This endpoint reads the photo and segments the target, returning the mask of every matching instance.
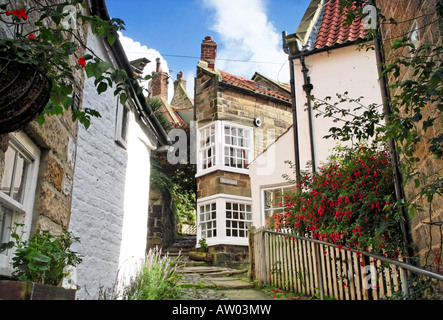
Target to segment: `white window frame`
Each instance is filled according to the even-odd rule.
[[[269,186],[261,188],[260,195],[261,218],[262,222],[261,224],[263,227],[266,223],[266,202],[265,204],[266,199],[265,192],[268,192],[274,190],[280,189],[281,191],[281,196],[286,191],[290,189],[295,187],[295,185],[293,184],[286,184],[282,185],[279,185]],[[279,207],[275,207],[269,210],[269,211],[274,210],[283,210],[287,207],[286,206],[283,206]],[[281,201],[282,203],[284,199],[282,197]]]
[[[246,232],[244,237],[236,236],[227,236],[227,227],[233,229],[227,225],[226,204],[229,203],[236,203],[234,204],[249,206],[250,219],[244,219],[242,222],[246,223],[245,230],[252,225],[253,221],[252,216],[252,198],[225,194],[219,194],[200,199],[197,202],[197,247],[200,247],[199,242],[202,238],[202,227],[202,223],[206,223],[206,221],[201,221],[200,216],[202,206],[216,204],[216,217],[215,221],[217,230],[215,237],[205,238],[207,245],[211,246],[223,244],[230,245],[242,245],[246,246],[249,245],[247,232]],[[239,221],[242,219],[234,219]],[[228,220],[234,220],[233,218]]]
[[[22,132],[9,133],[9,144],[8,148],[13,148],[21,154],[29,163],[29,164],[26,174],[26,182],[24,190],[24,197],[22,202],[17,201],[4,192],[0,191],[0,202],[2,206],[4,206],[13,211],[11,222],[11,226],[14,226],[14,223],[24,224],[24,226],[16,231],[20,234],[23,234],[22,240],[26,240],[29,236],[31,228],[35,195],[38,176],[38,172],[40,161],[40,149]],[[0,253],[0,274],[5,275],[11,275],[12,271],[10,263],[11,263],[13,255],[13,249],[11,249]],[[9,241],[11,241],[12,237],[9,237]]]
[[[242,153],[246,154],[245,156],[247,163],[246,167],[253,161],[254,153],[254,145],[253,128],[248,126],[242,125],[228,121],[218,120],[203,126],[197,130],[197,136],[198,145],[197,155],[197,177],[219,170],[244,174],[248,174],[249,170],[248,168],[244,168],[233,167],[225,164],[225,158],[229,156],[226,152],[226,148],[233,148],[242,150]],[[242,130],[245,133],[249,146],[232,145],[227,143],[225,133],[225,126],[228,126]],[[202,144],[203,139],[207,140],[208,136],[207,133],[209,128],[213,127],[215,131],[215,136],[210,143],[210,145]],[[207,158],[209,148],[211,148],[211,166],[206,166],[209,162],[205,162]]]
[[[116,119],[115,128],[115,141],[122,147],[126,149],[127,147],[127,142],[128,132],[130,117],[130,107],[126,104],[124,105],[118,102],[117,107]],[[126,123],[124,124],[125,119],[124,117],[126,111]],[[124,133],[123,131],[125,127],[126,125],[126,132]]]

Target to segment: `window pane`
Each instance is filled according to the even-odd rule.
[[[129,111],[128,108],[126,106],[122,106],[122,115],[121,132],[121,136],[124,141],[127,141],[127,136],[128,118]]]
[[[226,232],[227,236],[235,237],[239,237],[243,238],[248,236],[246,231],[251,224],[252,216],[251,212],[246,211],[251,209],[251,205],[242,203],[234,203],[226,202],[226,208],[232,208],[232,211],[226,210]]]
[[[26,159],[25,159],[11,144],[5,154],[5,166],[3,174],[3,179],[1,187],[1,191],[8,195],[18,202],[23,203],[24,198],[24,194],[26,186],[26,182],[27,174],[30,162]]]
[[[199,216],[200,217],[199,224],[201,231],[201,237],[204,238],[208,238],[215,237],[216,233],[215,231],[216,227],[216,205],[217,204],[213,203],[212,204],[208,204],[199,206],[200,211]]]
[[[200,137],[199,160],[201,163],[201,169],[207,169],[215,166],[215,125],[211,126],[200,130]]]
[[[12,218],[12,210],[9,209],[5,207],[0,204],[0,243],[5,243],[9,242],[10,234],[10,230]],[[7,250],[0,252],[0,256],[1,254],[5,255],[7,254]]]
[[[250,148],[249,137],[250,131],[246,129],[238,127],[225,125],[224,130],[224,140],[225,144],[224,153],[225,158],[224,159],[225,165],[230,167],[243,169],[247,168],[248,162],[248,156],[250,153]]]

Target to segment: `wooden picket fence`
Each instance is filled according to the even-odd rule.
[[[311,238],[298,236],[283,232],[275,232],[262,228],[256,229],[252,227],[249,233],[250,235],[252,276],[265,284],[291,292],[303,294],[307,296],[316,296],[321,299],[331,297],[341,300],[375,300],[391,296],[397,292],[408,292],[407,273],[411,271],[425,274],[442,282],[443,276],[406,264],[400,260],[396,261],[372,254],[368,252],[360,253],[354,250],[339,248],[334,245]]]

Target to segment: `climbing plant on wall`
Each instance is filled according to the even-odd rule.
[[[442,162],[443,150],[442,113],[443,79],[442,50],[441,41],[432,44],[423,42],[417,43],[411,36],[410,32],[403,33],[384,43],[381,35],[380,28],[388,26],[396,27],[413,20],[397,21],[392,17],[385,16],[375,5],[375,1],[357,0],[340,0],[341,6],[353,10],[347,10],[345,23],[349,24],[356,19],[368,19],[371,13],[364,9],[368,4],[377,9],[371,19],[377,22],[377,29],[367,29],[368,40],[372,40],[365,49],[374,50],[373,44],[379,41],[381,53],[390,52],[387,61],[381,61],[382,79],[386,82],[387,94],[383,113],[377,112],[377,105],[362,105],[360,101],[361,97],[351,97],[346,93],[337,94],[338,100],[332,104],[331,97],[321,98],[311,97],[320,116],[331,118],[342,124],[331,128],[328,137],[342,141],[368,139],[378,136],[388,143],[392,158],[396,163],[392,163],[401,173],[396,178],[401,189],[407,188],[409,196],[397,196],[395,200],[395,208],[402,209],[412,217],[418,213],[427,211],[428,225],[442,223],[433,219],[435,203],[442,200],[443,192],[442,166],[437,164]],[[443,5],[441,1],[435,1],[435,11],[428,13],[425,27],[441,30],[443,15]],[[442,262],[443,250],[441,243],[438,249],[430,247],[434,244],[430,238],[428,254],[434,254],[435,258],[430,260]],[[432,169],[420,170],[428,153],[432,156],[435,163]],[[345,116],[351,117],[350,121],[341,121]]]
[[[175,209],[179,219],[179,223],[184,222],[195,223],[196,194],[195,165],[191,164],[189,160],[185,163],[171,164],[168,160],[168,151],[159,151],[153,153],[151,168],[151,184],[153,188],[162,192],[169,192],[174,203]],[[158,99],[151,99],[150,104],[156,115],[166,132],[169,132],[174,129],[178,129],[182,130],[186,133],[187,143],[187,155],[189,158],[190,152],[190,129],[189,125],[185,124],[178,125],[169,123],[160,111],[161,103]]]

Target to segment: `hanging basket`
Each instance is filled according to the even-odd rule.
[[[51,80],[43,74],[34,66],[26,64],[22,64],[7,60],[0,60],[0,134],[4,134],[22,129],[26,125],[40,115],[49,100],[52,84]]]

